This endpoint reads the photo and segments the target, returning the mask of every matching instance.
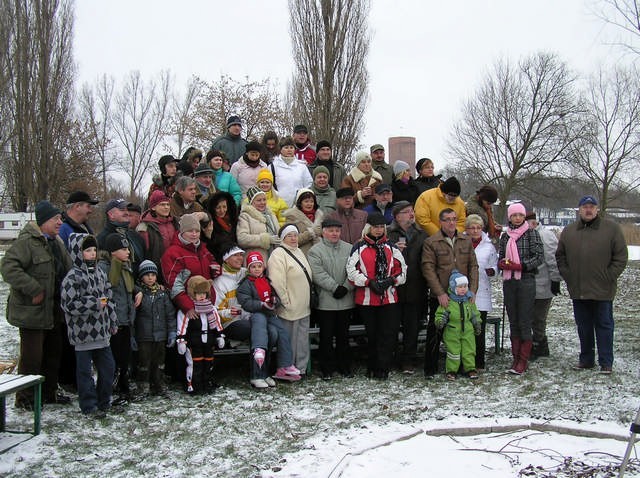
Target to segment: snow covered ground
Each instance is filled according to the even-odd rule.
[[[489,331],[487,370],[476,383],[463,378],[451,383],[440,377],[428,382],[419,373],[409,377],[395,372],[386,383],[365,379],[362,366],[354,379],[337,378],[327,383],[314,376],[296,384],[286,384],[262,394],[248,387],[246,359],[228,358],[218,360],[218,381],[224,386],[212,396],[187,397],[176,388],[167,402],[157,399],[130,405],[125,413],[94,422],[81,416],[77,406],[47,406],[43,413],[43,433],[0,456],[0,476],[199,476],[280,477],[465,476],[579,476],[573,472],[591,464],[598,465],[597,473],[583,476],[618,476],[605,471],[619,464],[627,444],[621,440],[585,438],[528,428],[531,423],[549,423],[610,433],[624,438],[640,404],[638,374],[640,367],[640,336],[638,332],[639,262],[633,262],[619,280],[619,293],[615,305],[616,329],[614,374],[605,377],[594,371],[575,372],[571,367],[577,357],[578,343],[567,293],[553,300],[548,329],[552,357],[535,361],[523,378],[504,374],[510,362],[508,349],[498,356],[492,353],[493,337]],[[0,360],[17,357],[17,330],[0,319]],[[500,431],[472,436],[459,436],[459,428],[503,426],[522,423],[522,432]],[[10,398],[7,412],[9,428],[29,428],[31,416],[13,408]],[[4,311],[8,287],[0,281],[0,310]],[[438,438],[427,433],[444,427],[455,429]],[[633,470],[624,476],[640,476],[638,461],[634,451]],[[495,283],[496,303],[501,304],[499,283]]]

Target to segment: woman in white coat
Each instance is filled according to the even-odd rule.
[[[486,321],[488,313],[492,311],[492,289],[490,279],[496,276],[498,256],[495,247],[492,243],[487,233],[483,232],[484,222],[480,215],[472,214],[467,217],[465,222],[466,234],[471,238],[478,264],[479,278],[478,289],[475,302],[481,314],[482,324],[481,334],[476,337],[476,369],[480,371],[485,369],[485,343]]]

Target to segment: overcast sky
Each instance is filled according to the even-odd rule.
[[[453,2],[426,0],[371,0],[370,25],[372,36],[368,64],[370,75],[370,95],[362,143],[387,143],[388,136],[416,136],[417,157],[429,156],[436,161],[436,168],[444,167],[446,144],[453,124],[458,118],[463,102],[472,95],[497,58],[504,57],[515,60],[540,50],[556,52],[578,72],[584,74],[594,71],[601,61],[631,61],[617,50],[604,44],[612,38],[588,7],[593,0],[472,0]],[[92,82],[104,72],[120,79],[132,70],[140,70],[145,77],[153,76],[163,69],[170,69],[181,86],[193,73],[211,81],[224,74],[239,80],[246,76],[256,80],[268,77],[279,82],[283,89],[293,67],[288,25],[287,1],[283,0],[244,0],[232,1],[202,0],[108,0],[81,0],[76,2],[75,52],[80,82]]]

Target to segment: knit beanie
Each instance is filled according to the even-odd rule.
[[[284,225],[280,228],[278,235],[282,241],[288,234],[293,233],[294,233],[298,234],[299,232],[298,228],[293,224],[289,223]]]
[[[228,128],[233,125],[242,125],[241,120],[242,119],[238,116],[233,115],[229,117],[227,121],[227,128]]]
[[[301,210],[302,208],[301,204],[304,199],[309,198],[313,198],[315,205],[314,209],[317,209],[317,203],[315,193],[311,189],[305,188],[301,188],[296,192],[296,196],[295,203],[296,207]]]
[[[156,190],[150,195],[149,199],[149,203],[148,205],[149,209],[152,209],[160,203],[163,202],[170,202],[171,199],[161,190]]]
[[[255,251],[251,251],[247,256],[246,261],[247,267],[248,267],[252,264],[256,263],[260,263],[264,264],[264,259],[260,252]]]
[[[105,250],[110,253],[122,249],[128,249],[129,245],[128,240],[124,237],[118,233],[110,233],[105,239]]]
[[[263,180],[269,180],[272,184],[273,182],[273,174],[267,169],[263,169],[261,170],[260,170],[257,176],[256,183],[258,183]]]
[[[425,162],[430,161],[433,163],[429,158],[420,158],[416,164],[416,171],[419,172],[420,172],[423,167],[425,163]]]
[[[266,193],[256,186],[252,186],[247,190],[246,195],[249,202],[249,204],[251,204],[255,198],[261,194],[266,196]]]
[[[181,234],[187,231],[196,230],[200,231],[200,216],[196,213],[189,214],[185,214],[180,218],[179,225],[179,230]]]
[[[371,160],[371,156],[367,151],[361,150],[356,153],[355,158],[355,166],[358,167],[362,161],[366,159]]]
[[[92,247],[96,248],[97,250],[98,245],[95,236],[91,235],[87,235],[84,239],[81,244],[81,250],[84,251]]]
[[[461,186],[458,180],[454,177],[450,177],[445,181],[440,186],[441,191],[445,194],[451,194],[457,196],[459,196],[461,192]]]
[[[395,162],[393,166],[393,170],[394,176],[398,177],[404,172],[409,170],[410,168],[409,164],[403,161],[399,160]]]
[[[141,278],[145,275],[149,273],[153,273],[157,275],[158,275],[158,269],[154,262],[153,262],[149,260],[145,260],[140,264],[139,268],[138,277]]]
[[[517,214],[519,213],[523,215],[524,216],[526,216],[526,211],[525,206],[521,203],[512,203],[508,208],[507,213],[507,217],[510,218],[513,214]]]
[[[314,181],[317,175],[317,174],[322,173],[326,174],[327,176],[331,175],[329,173],[328,167],[327,169],[325,166],[317,166],[313,171],[313,177]]]
[[[37,203],[35,207],[35,216],[37,225],[40,226],[55,216],[62,213],[62,211],[52,205],[49,201],[44,200]]]
[[[317,142],[316,147],[316,151],[320,151],[319,150],[324,147],[329,147],[327,148],[332,149],[331,143],[329,141],[325,140],[321,140]]]

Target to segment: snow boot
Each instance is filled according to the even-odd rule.
[[[512,363],[508,371],[510,373],[515,370],[516,365],[519,359],[519,351],[521,344],[521,339],[516,337],[512,337],[510,338],[511,342],[511,348],[513,359]]]
[[[519,353],[519,359],[514,369],[517,375],[521,375],[526,371],[528,367],[528,363],[530,356],[533,344],[531,340],[523,340],[521,343]]]

